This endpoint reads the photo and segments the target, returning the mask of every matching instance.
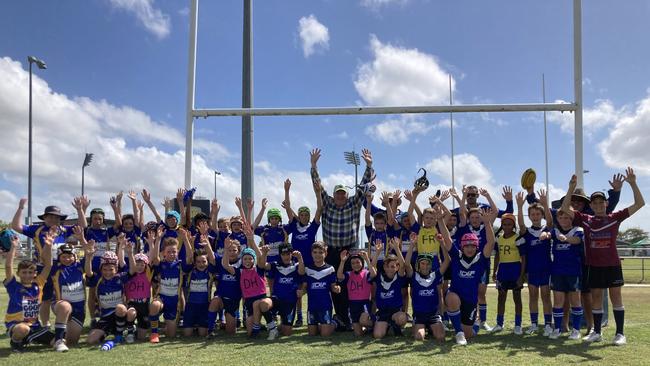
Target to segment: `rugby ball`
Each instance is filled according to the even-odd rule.
[[[521,180],[521,186],[526,190],[532,189],[534,186],[536,179],[536,172],[532,168],[528,168],[522,175]]]

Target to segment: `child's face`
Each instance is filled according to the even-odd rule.
[[[386,229],[386,221],[383,219],[376,219],[374,222],[376,232],[377,231],[385,231]]]
[[[302,225],[306,225],[309,223],[310,219],[310,213],[305,211],[303,211],[299,213],[298,218],[299,216],[299,221]]]
[[[59,256],[59,259],[58,259],[61,264],[65,266],[69,266],[73,264],[75,262],[76,258],[74,254],[72,254],[64,253]]]
[[[453,215],[451,215],[447,217],[446,221],[446,225],[448,229],[451,229],[457,225],[457,217]]]
[[[433,227],[435,223],[435,218],[433,214],[429,212],[428,212],[423,215],[423,226],[429,228]]]
[[[428,260],[420,260],[418,263],[418,271],[421,275],[425,275],[425,276],[430,274],[432,266],[430,261]]]
[[[249,269],[253,267],[254,265],[254,260],[252,256],[248,255],[244,255],[242,258],[242,266],[243,264],[244,268]]]
[[[231,228],[233,232],[241,232],[242,228],[242,224],[239,222],[234,222],[231,224]]]
[[[129,232],[133,231],[134,229],[134,221],[131,219],[127,219],[123,221],[123,227],[124,231]]]
[[[17,275],[21,283],[26,284],[30,284],[35,279],[36,275],[36,270],[33,268],[25,268],[17,271]]]
[[[543,217],[543,212],[537,209],[530,209],[528,213],[529,214],[529,218],[534,225],[536,226],[540,224]]]
[[[227,232],[228,230],[229,222],[227,221],[220,221],[218,224],[218,230],[223,232]]]
[[[96,213],[92,215],[91,220],[91,226],[95,228],[97,228],[101,227],[104,221],[104,217],[102,214]]]
[[[145,270],[147,265],[146,264],[144,261],[140,260],[135,262],[135,269],[137,273],[143,273]]]
[[[358,272],[362,270],[363,268],[363,261],[358,258],[353,258],[351,261],[351,267],[353,271]]]
[[[169,217],[166,217],[165,221],[168,227],[173,228],[174,228],[177,226],[177,222],[176,218],[172,216],[167,216]]]
[[[479,227],[480,225],[480,216],[478,212],[472,212],[469,217],[469,221],[472,226],[475,227]]]
[[[195,266],[198,270],[202,271],[206,269],[208,266],[208,260],[206,255],[203,255],[195,257]]]
[[[607,201],[601,198],[596,198],[591,201],[590,207],[598,217],[606,214]]]
[[[288,252],[284,253],[281,253],[280,257],[281,257],[282,262],[285,264],[291,264],[292,260],[292,253]]]
[[[117,271],[117,266],[114,264],[105,264],[101,266],[101,270],[102,276],[106,279],[110,279],[116,275]]]
[[[60,225],[61,221],[60,217],[56,215],[48,214],[44,216],[44,221],[46,225],[46,226],[51,227]]]
[[[326,257],[326,252],[323,250],[319,248],[315,248],[317,249],[312,249],[311,254],[315,264],[320,264],[324,263],[325,255]]]
[[[472,257],[476,254],[477,250],[477,247],[474,245],[465,245],[462,249],[463,254],[468,257]]]
[[[409,227],[410,229],[411,225],[410,218],[407,216],[405,216],[402,220],[401,222],[404,227],[408,229]]]
[[[166,247],[165,247],[163,251],[163,257],[166,261],[171,262],[175,260],[176,260],[178,254],[178,250],[175,245],[170,245]]]
[[[557,216],[558,223],[559,223],[562,229],[567,230],[571,228],[572,226],[572,221],[571,217],[567,214],[563,212],[559,212]]]
[[[502,220],[501,225],[503,230],[505,234],[509,234],[513,233],[515,224],[514,223],[512,220],[508,219],[504,220]]]
[[[228,257],[230,261],[232,261],[236,260],[239,256],[239,248],[238,246],[234,246],[227,249],[227,251]]]
[[[273,227],[274,227],[278,226],[280,222],[280,218],[274,216],[269,219],[269,224]]]
[[[397,261],[384,261],[383,268],[385,273],[390,277],[394,276],[395,274],[399,269],[399,265]]]

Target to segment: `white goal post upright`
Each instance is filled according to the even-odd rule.
[[[495,104],[441,105],[419,106],[357,106],[335,107],[275,108],[226,108],[194,109],[196,40],[198,13],[198,0],[191,0],[189,43],[188,84],[186,125],[185,187],[189,189],[192,184],[193,124],[195,118],[202,117],[245,116],[288,116],[311,115],[358,115],[381,114],[410,114],[500,112],[533,112],[547,111],[574,112],[575,134],[575,173],[578,178],[578,186],[583,188],[583,177],[584,171],[583,162],[582,85],[581,0],[573,0],[574,96],[574,103],[541,103]],[[242,199],[245,192],[252,192],[252,172],[250,179],[242,176]],[[242,152],[242,159],[250,159],[242,164],[253,165],[253,155]]]

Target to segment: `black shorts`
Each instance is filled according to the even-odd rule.
[[[551,288],[553,291],[566,293],[569,292],[575,292],[580,291],[581,285],[581,276],[559,275],[551,275]]]
[[[260,295],[249,298],[244,300],[244,310],[245,316],[253,316],[253,305],[255,301],[267,298],[267,294],[262,294],[264,295]]]
[[[20,344],[24,345],[32,343],[36,343],[50,346],[49,345],[54,338],[54,333],[47,328],[38,326],[32,326],[27,336],[23,340]],[[11,339],[12,334],[13,330],[13,324],[7,331],[7,336]]]
[[[624,280],[622,271],[622,267],[620,266],[599,267],[591,266],[588,267],[589,288],[594,289],[620,287],[624,285]]]
[[[436,312],[418,313],[414,312],[413,317],[413,324],[422,325],[426,327],[440,323],[441,323],[441,316]]]
[[[469,326],[473,326],[476,320],[476,313],[477,303],[471,302],[461,299],[460,309],[461,313],[461,324]]]
[[[191,303],[187,302],[185,306],[183,316],[183,328],[208,328],[208,320],[207,322],[209,304],[208,302],[202,303]]]
[[[516,280],[514,281],[501,281],[497,280],[496,283],[496,288],[499,290],[520,290],[524,287],[523,286],[518,284]]]
[[[273,303],[273,307],[274,313],[280,316],[281,324],[287,326],[293,326],[294,321],[296,312],[296,300],[286,300],[273,296],[272,299]]]
[[[589,275],[589,268],[590,267],[585,264],[583,264],[582,268],[581,277],[581,281],[580,285],[581,285],[580,289],[581,293],[590,293],[589,280],[588,273]]]
[[[136,311],[136,315],[137,327],[141,329],[148,329],[150,325],[149,322],[149,299],[139,301],[129,301],[127,308],[134,308]]]
[[[378,322],[388,322],[392,321],[392,316],[396,313],[401,311],[401,308],[397,307],[399,308],[389,308],[379,309],[378,308],[376,317]]]
[[[241,298],[234,298],[224,297],[218,296],[221,300],[223,304],[223,309],[225,313],[230,315],[233,317],[237,317],[237,313],[239,309]]]
[[[92,329],[98,329],[103,331],[106,335],[111,334],[116,334],[116,316],[114,312],[112,314],[105,316],[101,317],[95,324]]]
[[[368,313],[372,317],[371,313],[372,305],[370,301],[365,300],[349,300],[349,310],[350,318],[352,323],[360,323],[360,316],[364,313]]]

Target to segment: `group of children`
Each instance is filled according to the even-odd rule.
[[[602,249],[617,257],[601,228],[615,226],[644,205],[631,168],[624,177],[634,192],[635,204],[614,214],[605,213],[606,196],[597,191],[590,199],[595,216],[574,212],[569,205],[576,185],[574,176],[560,210],[550,209],[545,191],[539,190],[539,200],[528,205],[527,214],[532,225],[527,227],[524,220],[525,193],[516,194],[517,212],[514,216],[512,189],[503,189],[508,208],[500,212],[487,190],[464,186],[460,197],[454,189],[429,197],[430,207],[421,210],[415,201],[425,188],[419,187],[403,193],[409,204],[406,212],[400,212],[401,191],[381,194],[382,208],[372,206],[372,192],[366,195],[365,225],[368,242],[367,248],[341,252],[338,269],[326,263],[328,244],[316,240],[321,211],[320,184],[313,184],[318,206],[313,216],[306,206],[293,211],[289,195],[291,181],[285,181],[285,199],[282,203],[290,222],[283,226],[279,208],[267,209],[266,198],[256,218],[252,220],[253,203],[234,200],[241,214],[227,219],[219,217],[220,204],[213,200],[210,215],[200,213],[190,218],[191,192],[180,189],[176,198],[180,211],[171,210],[166,203],[164,220],[159,216],[148,192],[143,189],[141,203],[133,191],[126,196],[132,201],[133,214],[121,215],[122,193],[110,199],[116,220],[112,228],[104,224],[105,211],[93,208],[88,227],[85,213],[90,203],[85,197],[76,198],[73,203],[79,218],[76,226],[63,226],[64,216],[56,206],[46,207],[40,225],[20,226],[25,200],[21,200],[12,224],[14,231],[34,239],[34,259],[21,261],[14,276],[13,261],[19,246],[18,235],[2,235],[12,242],[6,260],[4,284],[9,296],[6,323],[12,349],[21,352],[29,342],[52,344],[57,351],[65,351],[80,340],[87,309],[91,319],[87,343],[100,344],[110,335],[116,344],[147,340],[158,344],[162,328],[167,338],[175,337],[179,326],[184,336],[215,337],[218,327],[231,336],[242,323],[249,337],[256,338],[265,327],[269,340],[291,335],[294,327],[303,326],[302,297],[307,295],[307,326],[309,335],[328,336],[343,325],[334,319],[331,293],[347,290],[351,327],[357,337],[368,333],[379,340],[390,332],[399,336],[410,321],[414,339],[424,340],[428,334],[441,343],[448,327],[454,330],[456,344],[464,345],[483,328],[493,333],[504,330],[506,296],[510,290],[515,304],[514,334],[523,334],[521,290],[526,282],[529,290],[530,325],[526,334],[538,333],[538,299],[543,299],[544,335],[556,340],[567,328],[565,311],[571,312],[569,339],[579,339],[583,311],[580,294],[590,287],[594,295],[592,324],[586,342],[601,341],[600,325],[602,289],[610,288],[617,326],[615,344],[624,344],[620,265],[597,262]],[[493,329],[486,324],[487,305],[484,293],[491,275],[498,291],[497,318]],[[145,224],[143,208],[146,203],[157,220]],[[458,208],[450,211],[443,202],[451,196],[458,202]],[[54,332],[49,331],[50,310],[55,314]],[[478,204],[477,197],[484,196],[490,205]],[[266,212],[268,224],[260,225]]]

